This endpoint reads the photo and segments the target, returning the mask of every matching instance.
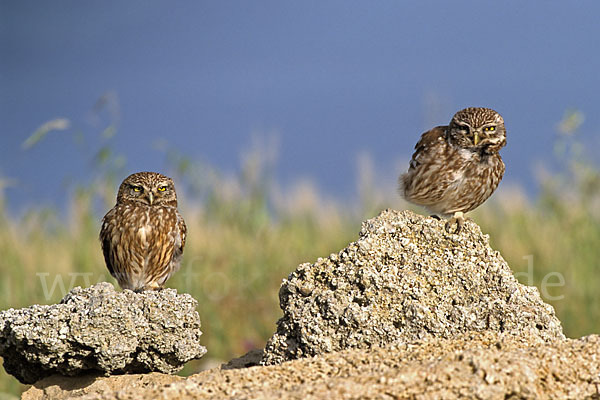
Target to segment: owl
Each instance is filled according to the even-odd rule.
[[[434,214],[447,218],[446,231],[450,232],[453,225],[456,224],[455,234],[459,232],[464,222],[464,213],[473,210],[489,198],[497,187],[504,174],[505,166],[498,151],[506,144],[506,131],[503,119],[496,111],[486,108],[470,107],[457,112],[452,118],[448,126],[438,126],[424,133],[417,144],[407,172],[399,177],[399,192],[407,201],[424,207]]]
[[[161,289],[170,276],[179,269],[186,239],[186,225],[177,208],[177,198],[174,184],[171,178],[155,172],[138,172],[127,177],[120,185],[115,206],[103,217],[100,235],[101,245],[108,270],[122,288],[137,291]]]

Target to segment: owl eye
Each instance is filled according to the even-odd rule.
[[[134,192],[140,192],[144,189],[140,186],[134,186],[132,187]]]
[[[167,190],[167,186],[160,186],[159,188],[158,186],[158,191],[161,192],[163,192]]]
[[[464,131],[468,134],[470,130],[469,127],[469,126],[464,125],[462,126],[458,126],[459,130]]]
[[[495,131],[496,127],[494,126],[488,126],[490,127],[486,127],[485,126],[484,131],[492,132],[490,131]]]

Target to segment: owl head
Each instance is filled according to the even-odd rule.
[[[159,173],[151,172],[138,172],[127,177],[120,186],[117,196],[117,204],[125,204],[129,203],[142,204],[153,206],[177,206],[177,198],[175,188],[172,179]]]
[[[502,147],[506,145],[506,131],[502,116],[494,110],[487,108],[470,107],[457,112],[453,117],[448,127],[447,136],[449,143],[459,147],[485,154],[493,154],[498,152]]]

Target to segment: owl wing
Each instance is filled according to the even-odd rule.
[[[186,242],[187,227],[184,220],[182,216],[177,211],[177,223],[179,230],[179,232],[181,243],[178,250],[182,253]]]
[[[173,229],[174,244],[171,262],[173,265],[174,271],[178,269],[181,261],[186,240],[187,227],[183,218],[176,209],[176,229]]]
[[[99,237],[101,242],[101,245],[106,265],[111,275],[115,277],[115,272],[113,258],[113,253],[111,243],[111,238],[112,234],[111,229],[112,229],[109,222],[113,217],[114,213],[114,209],[111,209],[105,216],[102,221],[102,225]]]
[[[422,135],[415,147],[415,151],[413,155],[407,172],[401,175],[399,179],[399,192],[404,199],[412,203],[429,207],[436,212],[431,206],[434,205],[443,194],[448,185],[447,179],[440,179],[439,171],[446,168],[446,159],[444,156],[444,152],[447,147],[445,141],[447,126],[438,126],[422,134]]]
[[[428,163],[428,159],[436,155],[436,152],[428,151],[433,147],[441,140],[445,140],[445,133],[448,126],[438,126],[422,134],[420,139],[415,146],[415,152],[413,153],[409,168],[409,170],[418,168],[422,163]]]

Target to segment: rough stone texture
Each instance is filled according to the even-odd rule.
[[[5,370],[24,383],[32,383],[52,374],[79,375],[86,372],[95,371],[106,374],[139,373],[154,371],[173,373],[181,369],[186,361],[202,357],[207,350],[200,344],[200,319],[196,310],[197,302],[188,294],[179,294],[173,289],[135,293],[131,291],[116,292],[110,283],[101,283],[85,289],[78,287],[71,290],[59,304],[46,306],[38,305],[16,310],[12,309],[0,312],[0,356],[4,358]]]
[[[47,377],[36,383],[27,391],[21,397],[30,400],[41,400],[71,398],[81,398],[82,396],[91,395],[91,397],[97,397],[102,395],[111,396],[114,392],[125,388],[133,393],[140,391],[149,392],[155,390],[159,390],[164,386],[185,378],[175,375],[167,375],[155,372],[146,374],[135,374],[117,375],[106,377],[99,374],[88,374],[76,377],[67,377],[59,375],[55,375]],[[143,397],[135,397],[141,399],[153,399],[154,397]]]
[[[364,222],[358,240],[336,254],[312,264],[303,263],[283,281],[279,294],[283,317],[277,322],[277,331],[267,343],[262,363],[266,365],[277,364],[284,361],[352,348],[365,348],[405,343],[428,338],[450,338],[471,331],[492,331],[551,341],[564,338],[560,322],[555,316],[553,308],[541,300],[537,288],[520,285],[498,252],[490,248],[487,237],[474,222],[467,221],[460,234],[450,234],[444,231],[444,222],[405,211],[385,210],[377,217]]]
[[[226,363],[221,365],[221,369],[225,370],[230,369],[235,369],[246,368],[254,366],[260,365],[264,354],[264,349],[253,349],[241,357],[235,358]]]
[[[427,339],[421,342],[385,348],[355,349],[287,362],[280,365],[229,370],[215,369],[203,372],[185,379],[157,374],[151,379],[146,375],[134,375],[123,377],[98,378],[83,388],[74,378],[47,379],[37,384],[22,396],[26,400],[50,398],[105,399],[140,399],[144,398],[177,399],[187,398],[202,399],[360,399],[455,399],[459,398],[486,399],[600,399],[600,337],[595,335],[575,340],[570,339],[548,343],[536,335],[519,337],[489,331],[460,335],[452,339]]]

